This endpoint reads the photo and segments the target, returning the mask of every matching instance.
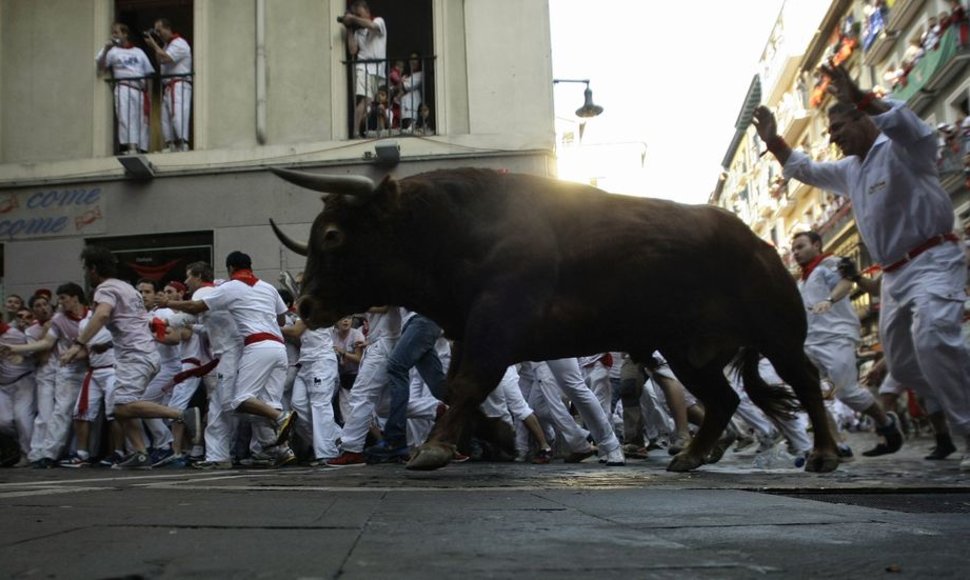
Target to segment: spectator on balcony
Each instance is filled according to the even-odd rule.
[[[842,67],[824,67],[838,102],[828,111],[832,141],[842,149],[844,159],[826,163],[813,163],[804,153],[792,150],[777,133],[777,123],[767,107],[758,107],[753,115],[759,136],[784,166],[784,175],[851,198],[857,228],[872,257],[883,269],[879,328],[891,373],[902,383],[931,394],[942,405],[954,434],[963,435],[970,448],[970,355],[961,338],[966,275],[965,256],[953,230],[953,203],[937,177],[936,142],[934,131],[902,102],[879,99],[861,90]],[[959,467],[970,472],[970,449]]]
[[[4,302],[5,316],[6,322],[15,322],[18,311],[24,307],[25,305],[22,297],[16,294],[11,294],[6,297]]]
[[[418,109],[418,118],[415,124],[415,134],[428,135],[433,135],[435,132],[432,122],[430,109],[427,104],[422,103]]]
[[[921,38],[921,44],[925,55],[925,53],[939,48],[940,38],[942,35],[942,29],[939,20],[934,16],[929,16],[926,28]]]
[[[163,90],[162,129],[167,152],[189,151],[192,92],[192,55],[190,46],[184,38],[173,30],[171,22],[167,19],[161,18],[154,23],[154,34],[146,34],[145,39],[148,46],[155,52],[161,71]]]
[[[124,23],[113,23],[111,30],[111,37],[96,56],[98,71],[103,74],[110,71],[114,80],[114,105],[120,150],[121,154],[131,154],[148,151],[149,135],[149,121],[150,99],[148,93],[148,77],[156,71],[142,49],[133,46],[129,39],[129,29]]]
[[[346,40],[349,53],[356,62],[354,72],[355,106],[353,132],[362,137],[371,97],[377,94],[377,87],[386,84],[385,62],[386,58],[387,28],[383,18],[373,16],[367,2],[363,0],[353,0],[349,11],[338,20],[347,28]]]
[[[378,89],[375,98],[370,107],[367,119],[367,135],[372,136],[375,132],[379,136],[385,136],[385,132],[390,128],[393,120],[391,106],[387,87],[382,85]]]
[[[409,56],[408,64],[401,85],[401,91],[398,98],[401,106],[401,127],[403,131],[413,132],[418,116],[419,109],[423,101],[422,97],[424,81],[422,67],[422,60],[417,52],[412,52]]]
[[[901,63],[902,73],[903,78],[907,77],[909,73],[916,65],[923,56],[925,52],[922,42],[922,35],[910,39],[909,45],[904,52]]]

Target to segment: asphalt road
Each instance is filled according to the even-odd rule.
[[[409,472],[399,465],[216,472],[0,469],[0,577],[19,578],[631,578],[869,577],[897,573],[908,578],[966,578],[970,573],[970,486],[958,467],[958,454],[943,462],[923,461],[929,440],[910,442],[897,456],[859,458],[826,475],[807,474],[794,468],[754,469],[752,452],[728,453],[722,462],[688,474],[667,473],[664,453],[609,469],[597,463],[535,465],[470,463],[451,465],[436,472]],[[870,445],[872,436],[853,435],[856,451]]]

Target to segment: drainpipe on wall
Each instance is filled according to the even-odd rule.
[[[258,144],[262,145],[266,144],[266,61],[265,38],[265,0],[256,0],[256,128],[256,137]]]

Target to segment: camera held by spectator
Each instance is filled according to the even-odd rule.
[[[164,42],[160,35],[152,28],[143,31],[143,36],[147,38],[151,38],[157,45],[162,46],[164,45]]]
[[[841,257],[837,268],[840,275],[845,279],[854,280],[860,276],[858,268],[854,261],[848,257]]]
[[[350,29],[352,32],[360,28],[360,27],[353,18],[357,17],[352,13],[349,12],[344,15],[336,17],[336,21]],[[347,19],[348,16],[352,18]]]

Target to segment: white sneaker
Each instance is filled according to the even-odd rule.
[[[621,447],[617,447],[617,448],[610,452],[606,455],[605,459],[601,459],[601,462],[605,463],[608,466],[621,466],[625,465],[625,457]]]

